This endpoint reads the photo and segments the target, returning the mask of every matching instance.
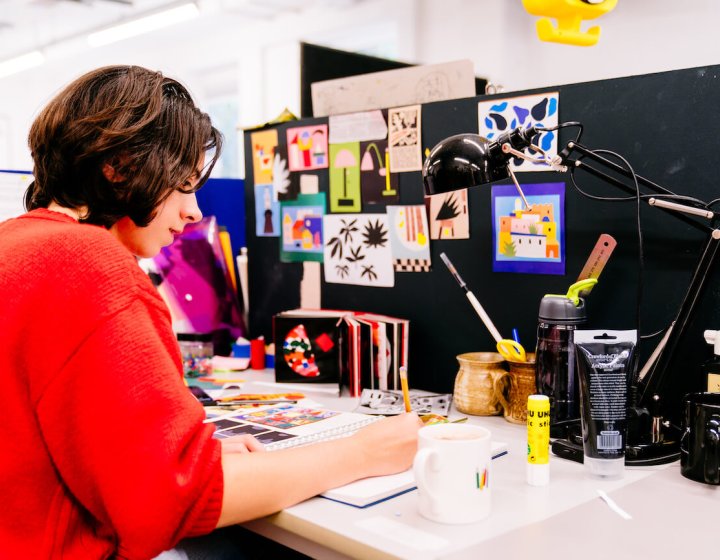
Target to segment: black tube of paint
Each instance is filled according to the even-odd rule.
[[[581,419],[585,466],[592,475],[607,478],[618,478],[623,476],[627,421],[628,389],[631,380],[637,336],[636,330],[619,331],[603,330],[576,330],[574,334],[580,389]]]

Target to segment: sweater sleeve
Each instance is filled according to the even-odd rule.
[[[174,546],[180,539],[210,532],[215,528],[221,510],[223,483],[219,441],[212,438],[213,429],[204,422],[204,411],[182,382],[177,346],[166,316],[148,298],[135,298],[128,306],[106,319],[88,336],[44,393],[38,405],[38,417],[49,451],[68,490],[93,517],[100,531],[109,533],[117,541],[119,557],[136,558],[151,557]]]

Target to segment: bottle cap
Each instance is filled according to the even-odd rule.
[[[545,486],[549,484],[549,477],[550,471],[548,462],[544,464],[527,464],[526,475],[527,484],[533,486]]]
[[[545,295],[541,300],[538,315],[539,319],[557,323],[571,325],[584,323],[587,318],[585,303],[584,298],[579,298],[578,306],[570,299],[565,296],[559,295]]]
[[[624,458],[612,459],[593,458],[585,456],[584,459],[585,470],[593,477],[607,479],[613,479],[622,478],[624,474]]]

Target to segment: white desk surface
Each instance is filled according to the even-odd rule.
[[[417,492],[413,491],[362,510],[321,498],[313,498],[274,515],[244,524],[247,528],[298,550],[314,558],[398,558],[411,560],[480,558],[495,552],[505,558],[555,559],[576,556],[584,559],[686,559],[695,554],[717,552],[717,522],[720,517],[720,488],[690,481],[681,476],[679,462],[655,467],[626,468],[624,478],[614,481],[591,479],[580,464],[550,455],[550,484],[545,487],[531,487],[525,482],[526,448],[526,430],[524,425],[511,424],[500,417],[470,417],[468,421],[489,428],[494,438],[508,443],[508,454],[493,461],[492,513],[488,519],[468,525],[446,525],[427,520],[417,513]],[[353,410],[359,399],[312,392],[310,384],[304,394],[313,400],[336,410]],[[248,382],[242,389],[253,392],[278,392],[276,388],[252,383],[256,381],[268,382],[274,378],[271,370],[242,372]],[[598,497],[597,489],[605,491],[633,519],[625,520]],[[466,416],[454,410],[450,418]]]

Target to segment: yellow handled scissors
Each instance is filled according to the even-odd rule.
[[[503,357],[506,361],[525,362],[527,361],[526,352],[522,345],[514,340],[508,339],[501,339],[497,341],[497,350]]]

